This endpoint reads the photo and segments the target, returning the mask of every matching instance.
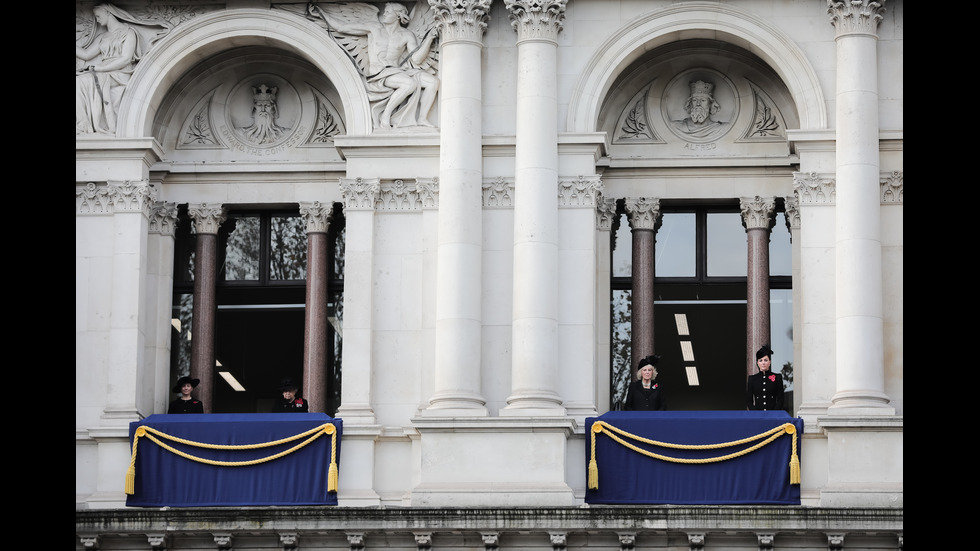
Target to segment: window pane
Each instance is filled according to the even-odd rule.
[[[612,291],[612,334],[611,338],[612,364],[612,392],[610,409],[617,410],[621,408],[628,386],[632,380],[631,365],[631,295],[631,291]]]
[[[612,277],[630,277],[632,268],[632,237],[627,215],[623,213],[620,217],[618,227],[616,231],[613,254]]]
[[[792,271],[792,250],[790,229],[786,226],[785,213],[777,213],[775,227],[772,229],[770,241],[770,275],[779,276],[790,276]]]
[[[741,221],[741,215],[737,213],[707,213],[707,273],[709,277],[726,276],[747,277],[747,244],[746,233]]]
[[[270,280],[301,280],[306,278],[307,252],[307,237],[303,218],[299,216],[275,216],[271,219],[272,225],[270,260]]]
[[[694,277],[696,273],[696,218],[694,213],[664,213],[662,217],[662,224],[656,234],[656,249],[655,272],[657,277]]]
[[[229,216],[229,223],[230,232],[227,239],[225,250],[225,259],[223,267],[224,281],[259,280],[260,236],[260,219],[256,216]]]
[[[771,342],[770,347],[773,351],[772,360],[772,370],[783,374],[784,385],[786,391],[793,391],[793,323],[792,290],[788,289],[770,290],[770,312]]]

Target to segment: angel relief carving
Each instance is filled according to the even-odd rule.
[[[434,127],[429,118],[439,87],[437,49],[432,45],[438,39],[438,30],[432,9],[420,3],[410,11],[403,4],[391,2],[385,4],[382,12],[371,3],[332,3],[319,6],[313,1],[307,9],[308,15],[317,19],[352,59],[363,76],[371,103],[374,127],[383,130],[405,129],[415,127]]]

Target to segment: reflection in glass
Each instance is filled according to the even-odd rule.
[[[663,213],[662,218],[662,224],[656,234],[656,252],[655,269],[657,277],[692,277],[696,275],[696,218],[694,213]]]
[[[707,213],[707,276],[712,277],[724,276],[739,277],[747,277],[747,237],[745,229],[742,224],[741,215],[737,213]]]
[[[610,409],[619,410],[625,399],[626,391],[632,379],[631,360],[631,326],[632,310],[631,293],[628,289],[620,291],[612,291],[612,331],[611,340],[612,360],[611,364],[612,374],[612,392]]]
[[[183,293],[176,296],[176,304],[172,307],[171,354],[171,380],[176,380],[182,376],[190,375],[191,353],[192,321],[193,313],[193,293]]]
[[[612,277],[630,277],[632,269],[632,236],[627,214],[621,214],[619,217],[619,223],[615,225],[615,240],[613,247]]]
[[[225,247],[225,258],[222,270],[226,281],[259,280],[259,260],[261,248],[260,218],[256,216],[228,216],[230,230]]]
[[[305,224],[301,216],[275,216],[271,218],[272,228],[271,236],[270,273],[270,280],[301,280],[306,278],[307,252],[307,238]]]
[[[770,347],[773,351],[772,368],[773,372],[783,372],[785,391],[793,390],[792,378],[793,344],[793,318],[792,289],[772,289],[770,293],[770,313],[771,341]],[[787,363],[789,364],[789,374],[784,372]]]
[[[792,250],[790,229],[786,226],[785,213],[779,212],[776,216],[776,222],[774,227],[771,232],[770,245],[770,275],[777,276],[788,276],[792,275]]]

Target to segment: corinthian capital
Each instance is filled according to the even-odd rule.
[[[878,25],[882,21],[885,10],[884,6],[885,0],[849,0],[845,1],[835,0],[827,0],[829,14],[832,23],[836,28],[838,36],[851,33],[866,34],[876,34]]]
[[[660,203],[659,199],[642,198],[626,198],[624,202],[631,228],[635,230],[656,230],[661,223],[660,208]]]
[[[491,0],[428,0],[441,29],[440,39],[443,44],[457,40],[468,40],[480,42],[487,28],[487,23],[490,19],[489,12]]]
[[[770,230],[775,224],[775,202],[774,198],[762,198],[757,196],[753,198],[748,198],[744,197],[740,199],[740,208],[743,226],[747,229],[763,229]]]
[[[333,208],[332,204],[316,201],[312,202],[300,202],[300,213],[306,224],[306,229],[307,233],[327,233],[333,214]]]
[[[199,203],[201,204],[188,204],[188,213],[191,218],[194,225],[195,234],[217,234],[222,223],[226,220],[227,212],[222,204]]]
[[[505,5],[510,13],[509,17],[511,24],[518,33],[518,40],[535,39],[542,39],[557,41],[557,35],[562,30],[566,7],[568,0],[505,0]]]

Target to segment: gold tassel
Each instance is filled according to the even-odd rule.
[[[588,468],[588,489],[598,489],[598,470],[596,462],[594,458],[590,460]]]
[[[790,484],[801,484],[800,463],[797,455],[794,453],[791,458],[790,465]]]
[[[125,493],[128,495],[133,495],[135,491],[135,466],[131,464],[127,471],[125,479]]]
[[[338,468],[336,462],[332,461],[331,462],[328,473],[328,491],[336,492],[338,488],[338,477],[339,479]]]

